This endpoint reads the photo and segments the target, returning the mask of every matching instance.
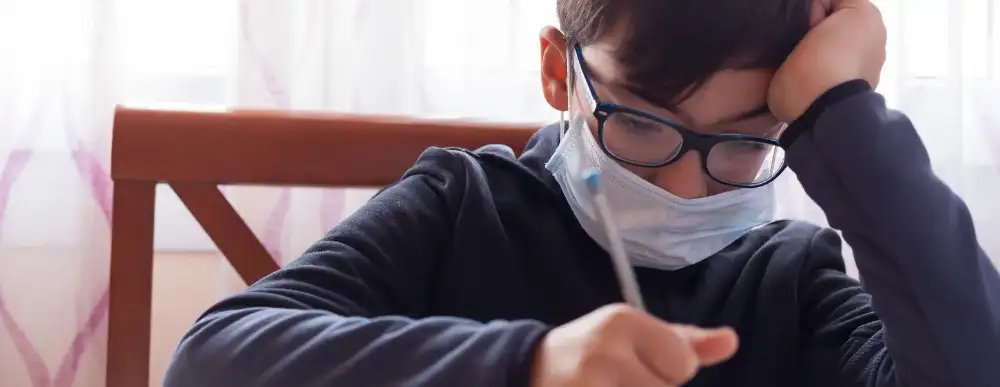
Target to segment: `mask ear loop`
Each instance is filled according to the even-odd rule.
[[[563,138],[565,135],[568,126],[566,120],[566,112],[564,111],[560,111],[559,114],[560,126],[559,139],[560,143],[562,142]]]
[[[572,48],[568,46],[566,52],[567,76],[566,80],[567,92],[567,110],[571,107],[572,103],[573,87],[574,83],[573,60],[574,57]],[[568,130],[568,122],[566,118],[567,112],[565,111],[559,111],[560,129],[559,139],[560,143]]]

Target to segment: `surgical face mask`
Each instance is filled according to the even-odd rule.
[[[646,181],[618,164],[602,151],[584,118],[578,115],[571,119],[558,147],[546,166],[554,175],[581,226],[604,250],[609,250],[608,234],[596,209],[583,174],[591,168],[599,171],[600,182],[612,214],[631,265],[666,270],[676,270],[695,264],[720,251],[754,228],[773,220],[775,209],[773,185],[750,189],[740,189],[699,199],[683,199]]]

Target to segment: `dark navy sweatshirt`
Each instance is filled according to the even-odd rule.
[[[534,348],[550,329],[608,304],[622,301],[609,257],[580,227],[545,164],[558,144],[557,126],[540,129],[519,159],[503,147],[488,147],[475,151],[433,148],[426,151],[397,183],[381,192],[292,263],[209,309],[181,341],[164,383],[169,387],[285,386],[306,387],[448,386],[527,387]],[[827,107],[810,129],[790,147],[787,160],[808,193],[852,247],[864,284],[846,276],[839,235],[832,230],[797,221],[778,221],[754,230],[711,258],[677,271],[634,269],[649,312],[669,322],[733,327],[742,339],[739,351],[729,362],[702,370],[687,386],[1000,387],[1000,275],[979,245],[969,212],[963,202],[933,173],[926,150],[907,117],[886,107],[882,96],[868,90]]]

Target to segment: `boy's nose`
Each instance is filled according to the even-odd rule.
[[[694,199],[704,197],[708,195],[708,182],[709,177],[705,175],[700,158],[698,153],[694,151],[688,151],[686,154],[682,155],[680,159],[669,165],[658,169],[653,177],[650,181],[657,186],[683,199]]]

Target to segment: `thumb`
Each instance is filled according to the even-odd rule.
[[[738,336],[732,329],[728,328],[706,329],[698,327],[685,325],[676,325],[675,328],[681,336],[687,340],[691,347],[698,356],[702,366],[709,366],[717,364],[729,359],[735,354],[738,348]]]

